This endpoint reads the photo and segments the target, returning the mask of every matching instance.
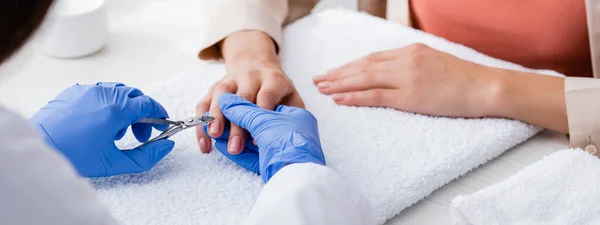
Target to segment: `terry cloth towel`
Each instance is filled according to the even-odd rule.
[[[598,207],[600,196],[600,160],[584,151],[578,149],[558,151],[531,165],[506,180],[469,195],[456,197],[452,202],[452,213],[456,225],[495,225],[499,224],[514,225],[575,225],[600,224],[600,207]]]
[[[433,117],[380,108],[336,106],[329,97],[320,94],[311,82],[311,77],[375,51],[398,48],[414,42],[420,42],[469,60],[488,65],[519,70],[527,70],[520,66],[488,57],[468,48],[416,30],[353,11],[336,9],[308,16],[285,28],[281,57],[284,71],[293,81],[306,102],[306,106],[318,119],[322,143],[328,165],[340,173],[361,190],[371,203],[377,223],[381,224],[401,211],[428,195],[436,189],[536,134],[540,129],[518,121],[499,119],[458,119]],[[235,165],[216,151],[209,154],[199,154],[193,129],[174,136],[176,146],[172,153],[150,171],[142,174],[128,175],[93,180],[99,195],[113,211],[116,216],[127,224],[238,224],[247,216],[262,187],[260,178]],[[223,64],[202,64],[182,72],[181,76],[141,89],[165,106],[172,118],[183,118],[194,115],[194,107],[211,85],[226,73]],[[548,71],[536,71],[547,74],[558,74]]]

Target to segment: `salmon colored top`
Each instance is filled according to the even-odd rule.
[[[484,0],[411,0],[412,19],[414,26],[426,32],[472,48],[485,54],[531,68],[555,70],[569,76],[579,76],[592,77],[592,70],[586,18],[585,2],[581,0],[500,0],[492,1]]]

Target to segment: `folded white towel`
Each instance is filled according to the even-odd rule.
[[[312,76],[375,51],[397,48],[416,41],[479,63],[520,70],[526,70],[519,66],[485,56],[475,51],[431,35],[363,14],[342,10],[331,10],[306,17],[286,28],[281,54],[284,69],[294,82],[305,101],[307,107],[318,118],[322,142],[328,165],[338,171],[360,189],[370,201],[378,224],[382,223],[443,185],[537,133],[538,128],[516,121],[500,119],[456,119],[431,117],[381,108],[364,108],[337,106],[328,97],[318,93],[311,80]],[[246,217],[261,189],[260,178],[233,164],[216,151],[210,154],[200,154],[195,139],[194,132],[190,130],[174,136],[177,148],[154,169],[146,173],[93,180],[100,196],[120,219],[129,224],[237,224]],[[142,89],[167,107],[172,118],[183,118],[194,114],[194,107],[212,83],[226,73],[222,64],[203,64],[172,80]],[[548,74],[556,74],[548,71],[537,71]]]
[[[534,164],[529,166],[513,176],[501,182],[469,195],[456,197],[452,202],[452,211],[455,225],[494,225],[498,224],[525,225],[572,225],[600,224],[600,207],[598,207],[600,196],[600,160],[596,157],[578,149],[576,150],[564,150],[556,152]]]

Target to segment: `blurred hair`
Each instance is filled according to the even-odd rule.
[[[53,1],[54,0],[1,0],[0,5],[0,64],[8,59],[14,53],[22,47],[43,21]]]

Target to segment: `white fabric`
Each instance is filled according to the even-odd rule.
[[[336,172],[327,167],[311,163],[305,163],[286,166],[271,178],[264,188],[246,221],[247,225],[324,225],[340,224],[349,225],[369,225],[374,223],[369,203],[360,192]]]
[[[0,107],[0,129],[6,131],[0,137],[0,178],[1,182],[0,191],[0,224],[23,225],[41,224],[56,225],[77,225],[81,224],[100,225],[116,225],[117,223],[106,208],[98,200],[94,191],[85,180],[78,177],[66,159],[44,145],[35,131],[30,128],[28,123],[15,114]],[[374,224],[370,205],[361,193],[336,172],[329,168],[316,164],[306,163],[286,166],[273,176],[259,197],[255,206],[249,216],[246,225],[306,224],[317,225],[341,224],[352,225],[363,225]],[[141,204],[136,207],[144,208]]]
[[[23,118],[1,107],[0,108],[0,224],[21,225],[43,224],[54,225],[78,225],[82,224],[97,225],[113,225],[117,223],[107,210],[96,197],[94,190],[85,180],[78,177],[66,159],[45,145],[37,134]]]
[[[575,225],[600,224],[600,207],[598,207],[598,199],[600,199],[600,159],[581,150],[562,150],[548,156],[504,181],[469,195],[456,197],[452,202],[452,211],[456,225],[550,225]]]
[[[284,69],[293,81],[306,103],[307,108],[318,117],[322,143],[328,165],[347,179],[363,193],[372,206],[376,223],[380,224],[443,185],[537,133],[541,129],[516,121],[501,119],[456,119],[432,117],[379,108],[363,108],[336,106],[329,98],[318,93],[311,80],[313,76],[375,51],[397,48],[417,41],[477,63],[518,70],[527,70],[522,67],[485,56],[472,50],[425,33],[352,11],[332,10],[309,16],[285,28],[281,57]],[[200,154],[193,131],[189,130],[175,136],[176,146],[173,152],[149,173],[94,180],[100,196],[110,206],[117,217],[130,224],[238,224],[247,216],[259,193],[262,185],[259,177],[237,166],[218,153]],[[223,64],[200,64],[178,77],[141,89],[163,104],[173,118],[184,118],[194,114],[194,107],[211,85],[226,73]],[[536,72],[557,75],[549,70]]]

